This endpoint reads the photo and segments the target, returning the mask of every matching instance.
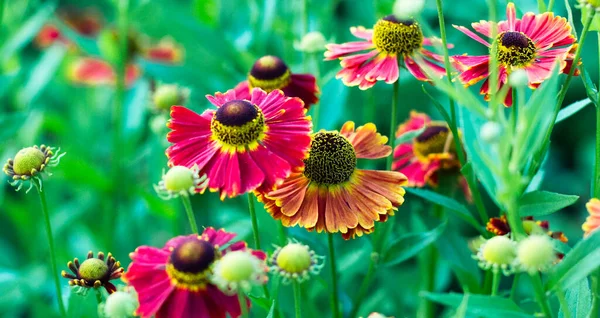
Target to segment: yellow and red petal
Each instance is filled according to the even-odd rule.
[[[376,159],[386,157],[390,155],[392,151],[391,146],[386,145],[389,139],[377,132],[376,126],[372,123],[368,123],[355,129],[354,128],[354,122],[348,121],[343,126],[340,132],[340,134],[348,139],[354,148],[357,158]]]
[[[162,39],[156,44],[148,47],[143,50],[143,55],[146,59],[157,62],[173,64],[180,63],[183,59],[184,55],[184,51],[183,47],[170,38],[167,37]]]
[[[487,224],[486,225],[486,230],[496,235],[504,235],[509,233],[510,231],[510,227],[507,220],[506,215],[503,215],[499,217],[500,218],[496,217],[490,218]]]
[[[93,86],[106,85],[114,85],[116,81],[116,75],[112,66],[107,62],[103,60],[94,58],[84,57],[75,60],[68,66],[68,77],[73,83]],[[131,64],[126,67],[125,81],[127,86],[129,86],[139,78],[141,74],[141,70],[138,66]]]
[[[589,235],[593,231],[597,230],[600,225],[600,200],[596,198],[592,198],[586,205],[586,208],[589,214],[585,222],[582,226],[584,233],[584,237]]]
[[[52,24],[45,24],[40,30],[36,36],[34,42],[37,47],[44,48],[48,47],[58,41],[65,43],[69,42],[61,35],[59,28]]]

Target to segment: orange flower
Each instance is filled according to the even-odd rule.
[[[600,225],[600,200],[596,198],[592,198],[586,205],[586,208],[589,214],[585,222],[582,226],[582,228],[584,231],[584,237],[588,236],[592,232],[597,229]]]
[[[390,155],[392,151],[391,147],[386,145],[388,138],[378,133],[374,124],[369,123],[356,129],[353,122],[346,122],[340,131],[321,131],[313,135],[308,157],[304,161],[304,165],[299,172],[292,173],[277,189],[268,193],[257,193],[259,199],[264,202],[267,210],[275,219],[281,220],[283,225],[287,227],[298,225],[307,229],[334,233],[341,232],[345,240],[373,232],[375,222],[385,222],[404,201],[405,190],[401,187],[408,181],[402,173],[391,171],[358,170],[356,164],[358,158],[371,159],[383,158]]]

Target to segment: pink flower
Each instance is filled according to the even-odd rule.
[[[130,255],[132,262],[129,266],[127,273],[123,275],[123,280],[134,287],[138,295],[139,307],[135,314],[143,317],[170,318],[176,318],[189,317],[191,313],[198,317],[224,318],[228,315],[232,317],[238,317],[242,314],[237,295],[229,296],[225,294],[209,281],[208,277],[211,272],[211,265],[228,252],[248,250],[244,241],[227,244],[236,236],[221,229],[217,231],[212,228],[206,228],[201,235],[178,236],[170,240],[161,248],[146,246],[140,246]],[[254,251],[250,250],[253,255],[262,260],[266,260],[266,255],[261,251]]]
[[[441,77],[446,74],[445,69],[437,64],[442,61],[442,57],[423,48],[423,46],[433,46],[434,38],[424,38],[419,24],[411,20],[399,20],[392,15],[379,19],[372,29],[366,29],[362,27],[352,27],[350,30],[353,35],[363,40],[341,44],[329,44],[325,53],[325,60],[340,59],[342,70],[338,72],[336,78],[341,78],[344,84],[348,86],[358,86],[363,90],[372,87],[378,81],[382,80],[389,84],[398,80],[399,74],[398,60],[401,59],[409,72],[419,80],[428,81],[427,73],[431,73]]]
[[[498,90],[507,83],[509,74],[514,70],[521,69],[526,70],[530,88],[536,88],[546,79],[550,76],[555,64],[559,61],[559,70],[564,73],[569,73],[574,59],[572,50],[575,39],[571,32],[571,28],[566,19],[561,17],[555,17],[551,11],[536,15],[530,12],[526,13],[522,19],[517,19],[514,4],[510,2],[507,6],[507,20],[501,21],[497,24],[498,34],[491,44],[463,26],[453,26],[478,42],[490,48],[490,55],[476,56],[461,55],[452,57],[454,66],[462,73],[457,78],[468,87],[484,79],[485,79],[480,91],[488,100],[489,96],[489,74],[490,57],[495,58],[498,63]],[[474,30],[487,37],[491,36],[493,22],[483,21],[471,24]],[[512,106],[512,92],[510,88],[504,102],[506,106]]]
[[[256,87],[248,99],[241,99],[234,90],[206,97],[218,108],[204,111],[201,115],[181,106],[173,106],[171,110],[171,119],[167,126],[172,130],[166,137],[173,144],[166,151],[171,166],[178,165],[189,167],[198,166],[200,175],[207,174],[209,181],[208,186],[211,191],[220,191],[221,198],[232,197],[254,190],[269,191],[279,184],[293,172],[301,168],[311,142],[310,136],[312,125],[300,99],[285,97],[281,89],[268,93]]]

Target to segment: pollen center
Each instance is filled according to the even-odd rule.
[[[283,61],[283,60],[275,56],[265,56],[258,59],[253,66],[248,77],[249,84],[250,88],[258,87],[268,92],[270,92],[276,89],[282,89],[291,83],[291,72],[287,65]]]
[[[454,144],[450,138],[451,133],[447,126],[437,124],[433,124],[428,127],[418,136],[414,139],[413,148],[415,155],[419,158],[426,159],[431,154],[439,154],[447,152],[450,150],[454,151]]]
[[[169,258],[169,262],[167,266],[167,272],[174,284],[181,288],[192,290],[198,290],[205,286],[210,269],[215,260],[219,257],[219,253],[212,244],[200,238],[192,238],[182,243],[173,249]]]
[[[354,148],[347,139],[336,132],[319,132],[314,135],[309,152],[309,157],[304,160],[305,166],[304,175],[312,181],[318,184],[331,185],[339,184],[348,181],[356,167],[356,154]]]
[[[215,113],[211,122],[211,129],[217,139],[225,144],[235,146],[247,146],[260,138],[265,128],[264,117],[260,109],[251,103],[245,100],[233,100],[222,105]]]
[[[374,27],[373,42],[377,49],[386,53],[393,54],[410,55],[416,50],[421,48],[423,40],[422,30],[417,22],[410,20],[400,20],[391,15],[379,20]]]
[[[524,66],[532,62],[536,55],[536,48],[534,43],[528,36],[521,32],[513,31],[506,31],[498,35],[495,46],[493,47],[492,51],[496,50],[495,55],[498,61],[498,62],[506,66]]]
[[[100,280],[105,279],[107,275],[109,270],[107,264],[103,261],[99,259],[95,258],[91,258],[85,260],[81,265],[79,269],[79,273],[80,277],[86,281],[94,283],[96,280]]]
[[[38,170],[38,171],[42,169],[46,159],[44,154],[39,148],[35,147],[29,147],[21,150],[17,153],[14,160],[13,169],[16,174],[21,175],[32,175],[31,170]]]

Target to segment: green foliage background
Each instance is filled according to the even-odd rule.
[[[96,7],[108,26],[115,25],[115,10],[111,1],[67,1],[5,0],[0,42],[0,158],[4,162],[21,148],[42,143],[60,148],[68,153],[45,181],[61,270],[73,257],[84,258],[88,250],[110,252],[127,267],[129,261],[128,254],[140,245],[162,246],[170,237],[190,232],[179,200],[163,201],[156,197],[152,185],[158,182],[166,163],[165,116],[152,111],[150,103],[150,79],[183,85],[192,89],[188,106],[199,113],[210,105],[204,96],[232,88],[245,77],[253,62],[262,55],[270,54],[282,56],[294,72],[320,72],[319,83],[322,92],[318,128],[339,129],[344,121],[353,119],[358,125],[371,121],[387,136],[392,87],[381,82],[368,92],[346,87],[333,77],[340,65],[336,62],[323,62],[321,53],[305,54],[294,50],[293,42],[300,40],[305,31],[321,31],[329,41],[338,43],[353,40],[348,27],[359,25],[371,27],[377,19],[391,12],[393,0],[306,0],[309,15],[304,15],[304,1],[248,0],[132,1],[129,20],[135,30],[156,39],[168,35],[185,47],[185,59],[182,65],[170,66],[139,59],[145,75],[127,92],[124,122],[124,172],[116,185],[111,178],[111,115],[115,89],[108,87],[86,87],[69,84],[65,76],[67,63],[75,54],[58,44],[42,51],[31,44],[32,39],[43,24],[57,19],[53,10],[66,6]],[[34,192],[17,192],[4,181],[0,187],[0,317],[46,317],[56,312],[48,252],[39,200]],[[589,198],[590,177],[593,166],[594,136],[593,108],[589,107],[558,125],[553,133],[550,154],[543,168],[545,173],[541,189],[582,196],[576,204],[550,217],[552,230],[564,230],[573,243],[583,235],[580,228],[586,214],[583,205]],[[365,316],[372,311],[413,317],[418,300],[420,271],[413,258],[398,264],[378,267],[375,280],[360,313]],[[192,197],[198,223],[202,226],[224,227],[251,243],[251,230],[245,196],[221,202],[215,193]],[[348,312],[367,268],[372,249],[370,239],[365,237],[345,242],[336,236],[341,295],[344,311]],[[451,218],[453,231],[436,243],[443,260],[438,269],[436,291],[461,291],[451,270],[457,266],[476,273],[475,264],[467,251],[464,238],[477,235],[460,221]],[[395,223],[393,239],[410,232],[419,232],[436,226],[429,203],[410,193],[405,203],[391,220]],[[418,81],[401,69],[399,122],[407,118],[410,110],[415,109],[440,118]],[[321,275],[301,285],[307,317],[329,316],[330,273],[326,267]],[[447,24],[466,25],[487,18],[486,1],[455,0],[444,3]],[[65,278],[63,296],[68,299],[71,316],[96,317],[95,298],[72,296]],[[449,41],[455,45],[450,54],[485,54],[485,47],[449,27]],[[270,243],[278,243],[274,220],[257,204],[263,244],[268,252],[274,251]],[[310,245],[319,255],[327,255],[326,236],[291,228],[290,235]],[[583,60],[592,78],[599,78],[594,36],[590,36],[583,51]],[[435,1],[428,1],[421,22],[430,26],[434,36],[439,36]],[[581,80],[575,77],[564,104],[586,98]],[[280,289],[284,316],[291,315],[293,308],[291,287]],[[95,55],[99,52],[94,40],[75,36],[75,40],[85,53]],[[520,12],[537,11],[536,1],[516,0]],[[425,83],[441,104],[447,105],[447,98]],[[264,317],[267,310],[255,303],[254,317]],[[557,1],[555,13],[566,17],[563,1]],[[525,298],[532,297],[526,284],[520,292]],[[579,12],[575,10],[575,27],[580,32]],[[119,210],[113,210],[117,199]],[[376,165],[383,168],[383,160]]]

